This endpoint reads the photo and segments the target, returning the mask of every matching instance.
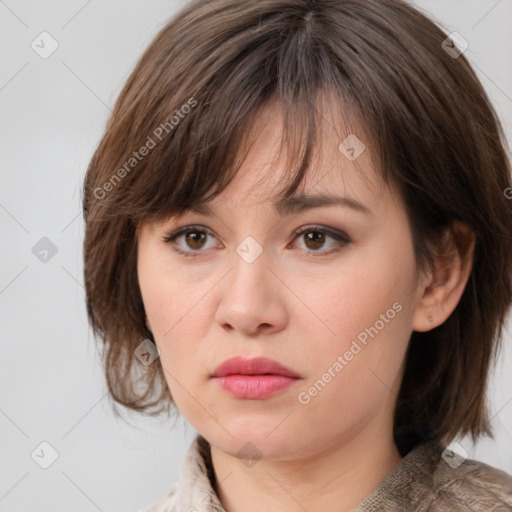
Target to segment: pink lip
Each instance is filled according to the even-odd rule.
[[[267,358],[259,357],[251,359],[245,359],[238,356],[228,359],[218,366],[212,375],[221,387],[235,396],[239,398],[260,399],[266,398],[294,384],[300,377],[297,373],[275,361]]]

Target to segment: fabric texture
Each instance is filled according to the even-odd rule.
[[[354,512],[512,512],[512,476],[504,472],[479,461],[467,459],[461,462],[443,455],[444,447],[435,442],[432,441],[418,445],[410,451],[365,499],[359,505]],[[226,512],[222,506],[215,491],[215,479],[211,461],[209,444],[201,435],[197,435],[186,453],[179,481],[149,507],[139,512]]]

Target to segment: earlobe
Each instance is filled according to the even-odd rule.
[[[444,254],[437,262],[435,268],[423,282],[419,289],[420,296],[413,319],[413,331],[425,332],[444,323],[453,312],[461,298],[472,270],[475,241],[475,234],[470,227],[455,220],[447,234],[448,238]]]

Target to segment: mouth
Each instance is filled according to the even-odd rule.
[[[250,359],[246,359],[239,357],[234,357],[227,360],[217,367],[212,376],[223,390],[238,398],[251,399],[264,399],[274,395],[298,382],[301,378],[299,374],[274,360],[262,357]]]

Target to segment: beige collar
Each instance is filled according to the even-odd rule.
[[[512,477],[506,473],[481,462],[468,459],[463,461],[457,468],[447,456],[443,457],[444,446],[434,441],[429,441],[418,445],[408,453],[366,498],[360,504],[354,512],[428,512],[433,510],[437,512],[478,511],[490,510],[505,511],[512,510]],[[198,434],[186,453],[179,481],[145,512],[225,512],[211,483],[214,479],[209,444],[202,436]]]

